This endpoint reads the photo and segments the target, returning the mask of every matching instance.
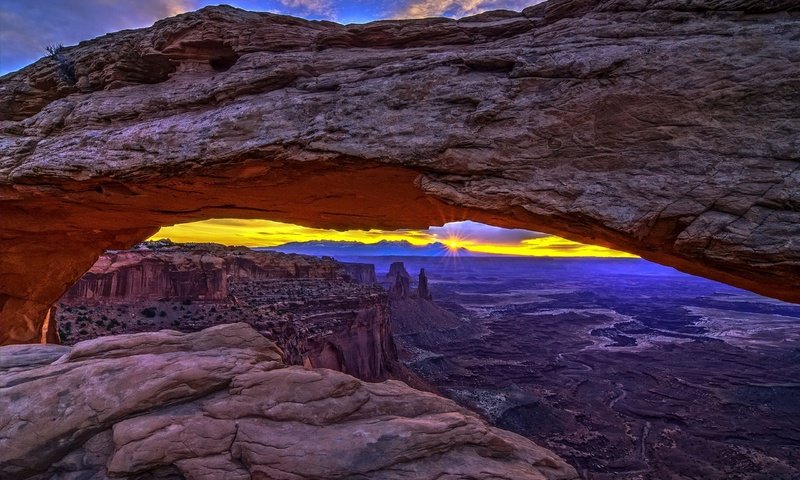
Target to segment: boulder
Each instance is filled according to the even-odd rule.
[[[578,478],[575,470],[554,454],[520,436],[488,426],[480,417],[441,397],[417,391],[400,382],[367,383],[333,370],[284,366],[276,346],[244,323],[219,326],[188,334],[171,331],[103,337],[72,346],[0,346],[0,359],[12,354],[16,361],[13,369],[0,370],[0,477],[13,479],[112,478],[129,479],[192,478],[300,480],[326,478],[399,479],[477,478],[548,480]],[[19,352],[41,350],[41,355]]]

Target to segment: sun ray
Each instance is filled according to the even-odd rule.
[[[222,219],[212,219],[204,221],[195,222],[163,227],[152,239],[168,238],[177,242],[208,242],[255,247],[270,247],[292,242],[325,241],[346,241],[373,244],[382,241],[404,241],[415,246],[441,244],[443,254],[454,257],[465,254],[566,257],[636,257],[630,254],[594,245],[587,245],[567,240],[559,237],[516,229],[512,230],[501,229],[472,222],[453,222],[440,227],[431,227],[427,230],[411,229],[389,231],[373,229],[369,230],[350,230],[342,231],[314,228],[266,220]]]

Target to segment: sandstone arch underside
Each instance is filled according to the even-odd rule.
[[[498,11],[460,20],[436,19],[380,22],[349,26],[215,7],[160,21],[150,28],[120,32],[84,42],[0,79],[0,344],[37,342],[47,310],[105,249],[126,247],[153,234],[159,226],[214,217],[265,218],[322,227],[353,228],[411,228],[468,218],[508,227],[524,227],[632,252],[654,261],[785,300],[800,302],[800,14],[792,1],[681,1],[552,1],[517,12]]]

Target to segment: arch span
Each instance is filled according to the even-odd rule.
[[[59,52],[74,68],[74,79],[59,74],[60,63],[48,58],[0,79],[0,344],[38,341],[49,306],[107,249],[126,247],[151,235],[159,226],[214,217],[262,218],[332,228],[416,228],[465,218],[501,226],[528,228],[635,253],[647,259],[788,301],[800,302],[800,114],[800,44],[796,41],[798,18],[791,2],[719,1],[702,8],[689,1],[661,2],[656,10],[634,1],[623,10],[613,1],[552,0],[517,13],[499,11],[465,19],[391,21],[349,26],[215,7],[163,20],[149,28],[108,35]]]

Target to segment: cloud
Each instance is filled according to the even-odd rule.
[[[462,222],[452,222],[440,227],[429,227],[428,232],[436,239],[442,241],[453,237],[469,241],[474,243],[504,245],[517,245],[524,241],[549,236],[546,234],[520,229],[506,229],[469,221]]]
[[[420,18],[440,16],[454,17],[455,18],[472,15],[491,10],[504,9],[519,11],[528,6],[538,3],[544,0],[411,0],[404,3],[402,7],[396,9],[393,15],[400,18]]]
[[[403,240],[416,245],[426,245],[436,242],[442,242],[452,247],[465,248],[473,252],[510,255],[573,257],[593,256],[600,257],[630,257],[631,255],[591,245],[583,245],[555,236],[519,229],[504,229],[469,221],[450,223],[440,227],[431,227],[426,230],[398,230],[394,231],[372,230],[357,230],[341,231],[312,228],[265,220],[214,219],[177,225],[162,228],[153,239],[168,238],[178,242],[213,242],[231,245],[264,246],[274,246],[287,243],[325,240],[373,243],[384,240],[393,241]]]
[[[308,14],[318,16],[329,19],[336,19],[336,11],[331,0],[279,0],[279,3],[288,8],[292,9],[291,15],[304,15]]]
[[[66,0],[26,1],[0,0],[0,74],[19,69],[45,55],[44,47],[53,44],[73,45],[85,40],[111,32],[124,29],[145,27],[162,18],[193,10],[198,4],[193,0],[149,0],[127,1],[103,0]]]
[[[238,8],[254,11],[262,11],[318,19],[336,19],[339,4],[348,3],[346,2],[331,0],[228,0],[224,1],[220,0],[195,0],[198,4],[198,8],[202,6],[213,5],[217,5],[221,3],[225,3]]]

